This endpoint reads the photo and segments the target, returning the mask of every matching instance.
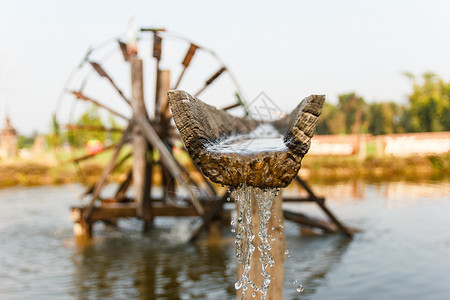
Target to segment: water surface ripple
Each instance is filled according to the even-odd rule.
[[[130,220],[122,222],[123,231],[119,232],[100,226],[96,228],[97,237],[92,244],[83,246],[74,244],[71,229],[72,225],[69,216],[69,206],[78,203],[68,186],[45,186],[41,187],[17,187],[0,190],[0,299],[233,299],[235,294],[234,284],[236,280],[233,234],[225,228],[223,241],[209,243],[205,240],[193,245],[178,244],[165,240],[166,230],[175,220],[162,218],[157,221],[158,230],[150,237],[142,237],[138,232],[140,223]],[[401,182],[369,184],[351,182],[337,185],[314,185],[317,194],[326,194],[328,204],[342,220],[363,230],[351,242],[338,235],[299,235],[298,225],[286,222],[287,255],[285,265],[284,299],[446,299],[450,294],[449,274],[450,266],[450,182]],[[288,204],[289,209],[321,215],[315,206],[307,204]],[[300,294],[296,290],[301,283],[305,291]],[[297,193],[292,188],[284,193]]]

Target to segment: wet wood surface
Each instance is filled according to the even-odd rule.
[[[256,128],[261,122],[248,118],[238,118],[207,104],[183,91],[176,90],[168,93],[173,117],[186,148],[193,160],[199,167],[205,176],[214,182],[234,187],[244,184],[263,188],[274,187],[286,187],[297,174],[303,157],[307,152],[325,99],[324,95],[313,95],[306,98],[286,117],[273,123],[274,127],[283,135],[283,140],[287,148],[282,151],[266,151],[250,153],[240,153],[236,152],[228,153],[215,152],[208,149],[211,144],[216,144],[228,136],[239,134],[247,134]]]

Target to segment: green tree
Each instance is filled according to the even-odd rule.
[[[328,103],[325,103],[320,117],[318,123],[316,130],[317,134],[342,134],[346,132],[345,125],[345,114],[332,104]]]
[[[427,73],[423,74],[421,80],[417,80],[417,78],[411,74],[407,73],[405,75],[411,79],[413,90],[409,96],[410,113],[411,121],[411,131],[420,131],[424,132],[441,131],[443,130],[448,131],[450,130],[450,84],[445,82],[435,74],[431,73]]]
[[[109,125],[111,129],[120,129],[124,130],[124,127],[119,124],[116,119],[114,115],[110,114],[108,116],[108,125]],[[122,133],[120,132],[113,131],[108,133],[108,139],[113,143],[117,143],[120,139],[122,135]]]
[[[402,121],[406,108],[397,104],[394,102],[377,102],[369,104],[368,109],[368,132],[375,135],[397,133],[405,132],[402,126]]]
[[[367,130],[366,126],[367,112],[367,104],[362,97],[359,96],[354,93],[345,94],[339,95],[339,102],[337,108],[345,114],[345,127],[346,133],[361,133]]]
[[[45,135],[46,139],[47,145],[51,147],[57,148],[61,145],[62,141],[63,141],[59,124],[56,118],[56,114],[52,112],[51,118],[50,129],[50,133],[49,133]]]
[[[68,129],[68,139],[70,144],[77,147],[83,146],[91,139],[97,139],[104,142],[106,138],[106,134],[104,131],[94,130],[72,129]],[[98,107],[94,105],[90,105],[86,111],[82,114],[76,123],[76,125],[81,126],[104,127],[102,119],[98,111]]]
[[[393,113],[391,107],[385,103],[379,102],[381,103],[371,103],[369,106],[369,112],[368,129],[371,134],[377,135],[384,134],[393,133]]]
[[[27,148],[31,148],[32,147],[35,140],[38,135],[36,131],[34,131],[30,136],[20,135],[18,137],[18,145],[19,149]]]

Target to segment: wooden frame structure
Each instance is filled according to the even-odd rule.
[[[199,182],[194,181],[187,170],[174,158],[172,151],[174,144],[174,129],[171,123],[171,114],[168,103],[167,92],[171,88],[169,71],[160,69],[162,42],[160,34],[165,29],[140,29],[153,35],[153,56],[156,60],[156,86],[154,119],[150,118],[144,100],[143,64],[141,59],[129,49],[127,44],[118,41],[125,61],[129,63],[131,71],[131,99],[126,97],[99,63],[90,62],[93,69],[108,81],[126,103],[131,107],[132,117],[128,118],[104,104],[85,95],[80,91],[71,91],[77,99],[90,102],[129,122],[119,142],[111,147],[113,154],[96,183],[88,188],[84,194],[89,197],[88,205],[71,207],[71,216],[74,223],[74,232],[77,237],[90,239],[93,235],[93,224],[99,220],[113,225],[121,218],[137,218],[143,221],[143,232],[147,232],[152,228],[154,217],[171,217],[188,216],[201,218],[201,226],[195,230],[189,240],[195,240],[209,224],[214,219],[224,214],[223,205],[228,200],[235,201],[229,191],[219,194],[213,184],[205,177]],[[305,182],[298,177],[294,179],[306,190],[309,196],[305,198],[283,198],[287,202],[303,202],[308,201],[317,203],[329,218],[331,222],[320,221],[301,214],[284,211],[286,219],[307,226],[319,228],[327,232],[341,232],[351,238],[351,232],[331,212],[325,205],[325,199],[316,196]],[[118,160],[120,151],[126,143],[132,143],[132,169],[123,182],[119,184],[113,197],[108,199],[102,197],[101,193],[109,176],[123,161]],[[157,164],[160,168],[163,187],[163,196],[156,199],[152,193],[152,178]],[[199,46],[192,43],[182,62],[183,68],[173,88],[177,88]],[[226,67],[222,67],[210,77],[196,95],[201,93],[226,71]],[[237,102],[224,108],[229,109],[242,105],[241,97],[237,93]],[[187,191],[187,195],[174,197],[180,187]],[[133,184],[134,198],[127,197],[127,190]],[[93,156],[75,158],[74,161],[80,161]],[[155,152],[159,153],[159,161],[155,161]]]

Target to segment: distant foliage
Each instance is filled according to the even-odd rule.
[[[431,73],[427,73],[422,76],[422,80],[418,80],[409,74],[406,75],[411,79],[413,87],[413,92],[409,95],[409,99],[411,123],[411,130],[414,131],[426,132],[431,131],[446,131],[450,130],[450,83],[445,82],[435,74]]]
[[[19,135],[18,138],[18,148],[21,149],[26,148],[30,148],[32,147],[37,136],[38,135],[36,131],[34,131],[31,135],[27,136],[23,135]]]
[[[412,91],[408,98],[409,102],[405,105],[400,105],[392,101],[384,102],[367,103],[363,98],[355,93],[351,93],[339,95],[339,100],[337,106],[326,102],[316,130],[317,134],[340,134],[369,133],[374,135],[409,132],[419,132],[450,131],[450,83],[444,81],[436,75],[431,73],[424,74],[419,80],[413,75],[406,73],[405,75],[411,80],[412,86]]]
[[[106,134],[102,131],[88,130],[68,130],[68,138],[70,144],[78,147],[83,146],[91,139],[95,139],[104,142],[106,138]],[[97,106],[91,105],[80,117],[75,125],[86,126],[105,127],[99,113]]]
[[[346,133],[358,133],[366,131],[367,123],[366,125],[367,117],[367,104],[363,98],[359,96],[354,93],[339,95],[339,101],[337,107],[340,111],[344,112],[345,116],[345,127]]]

